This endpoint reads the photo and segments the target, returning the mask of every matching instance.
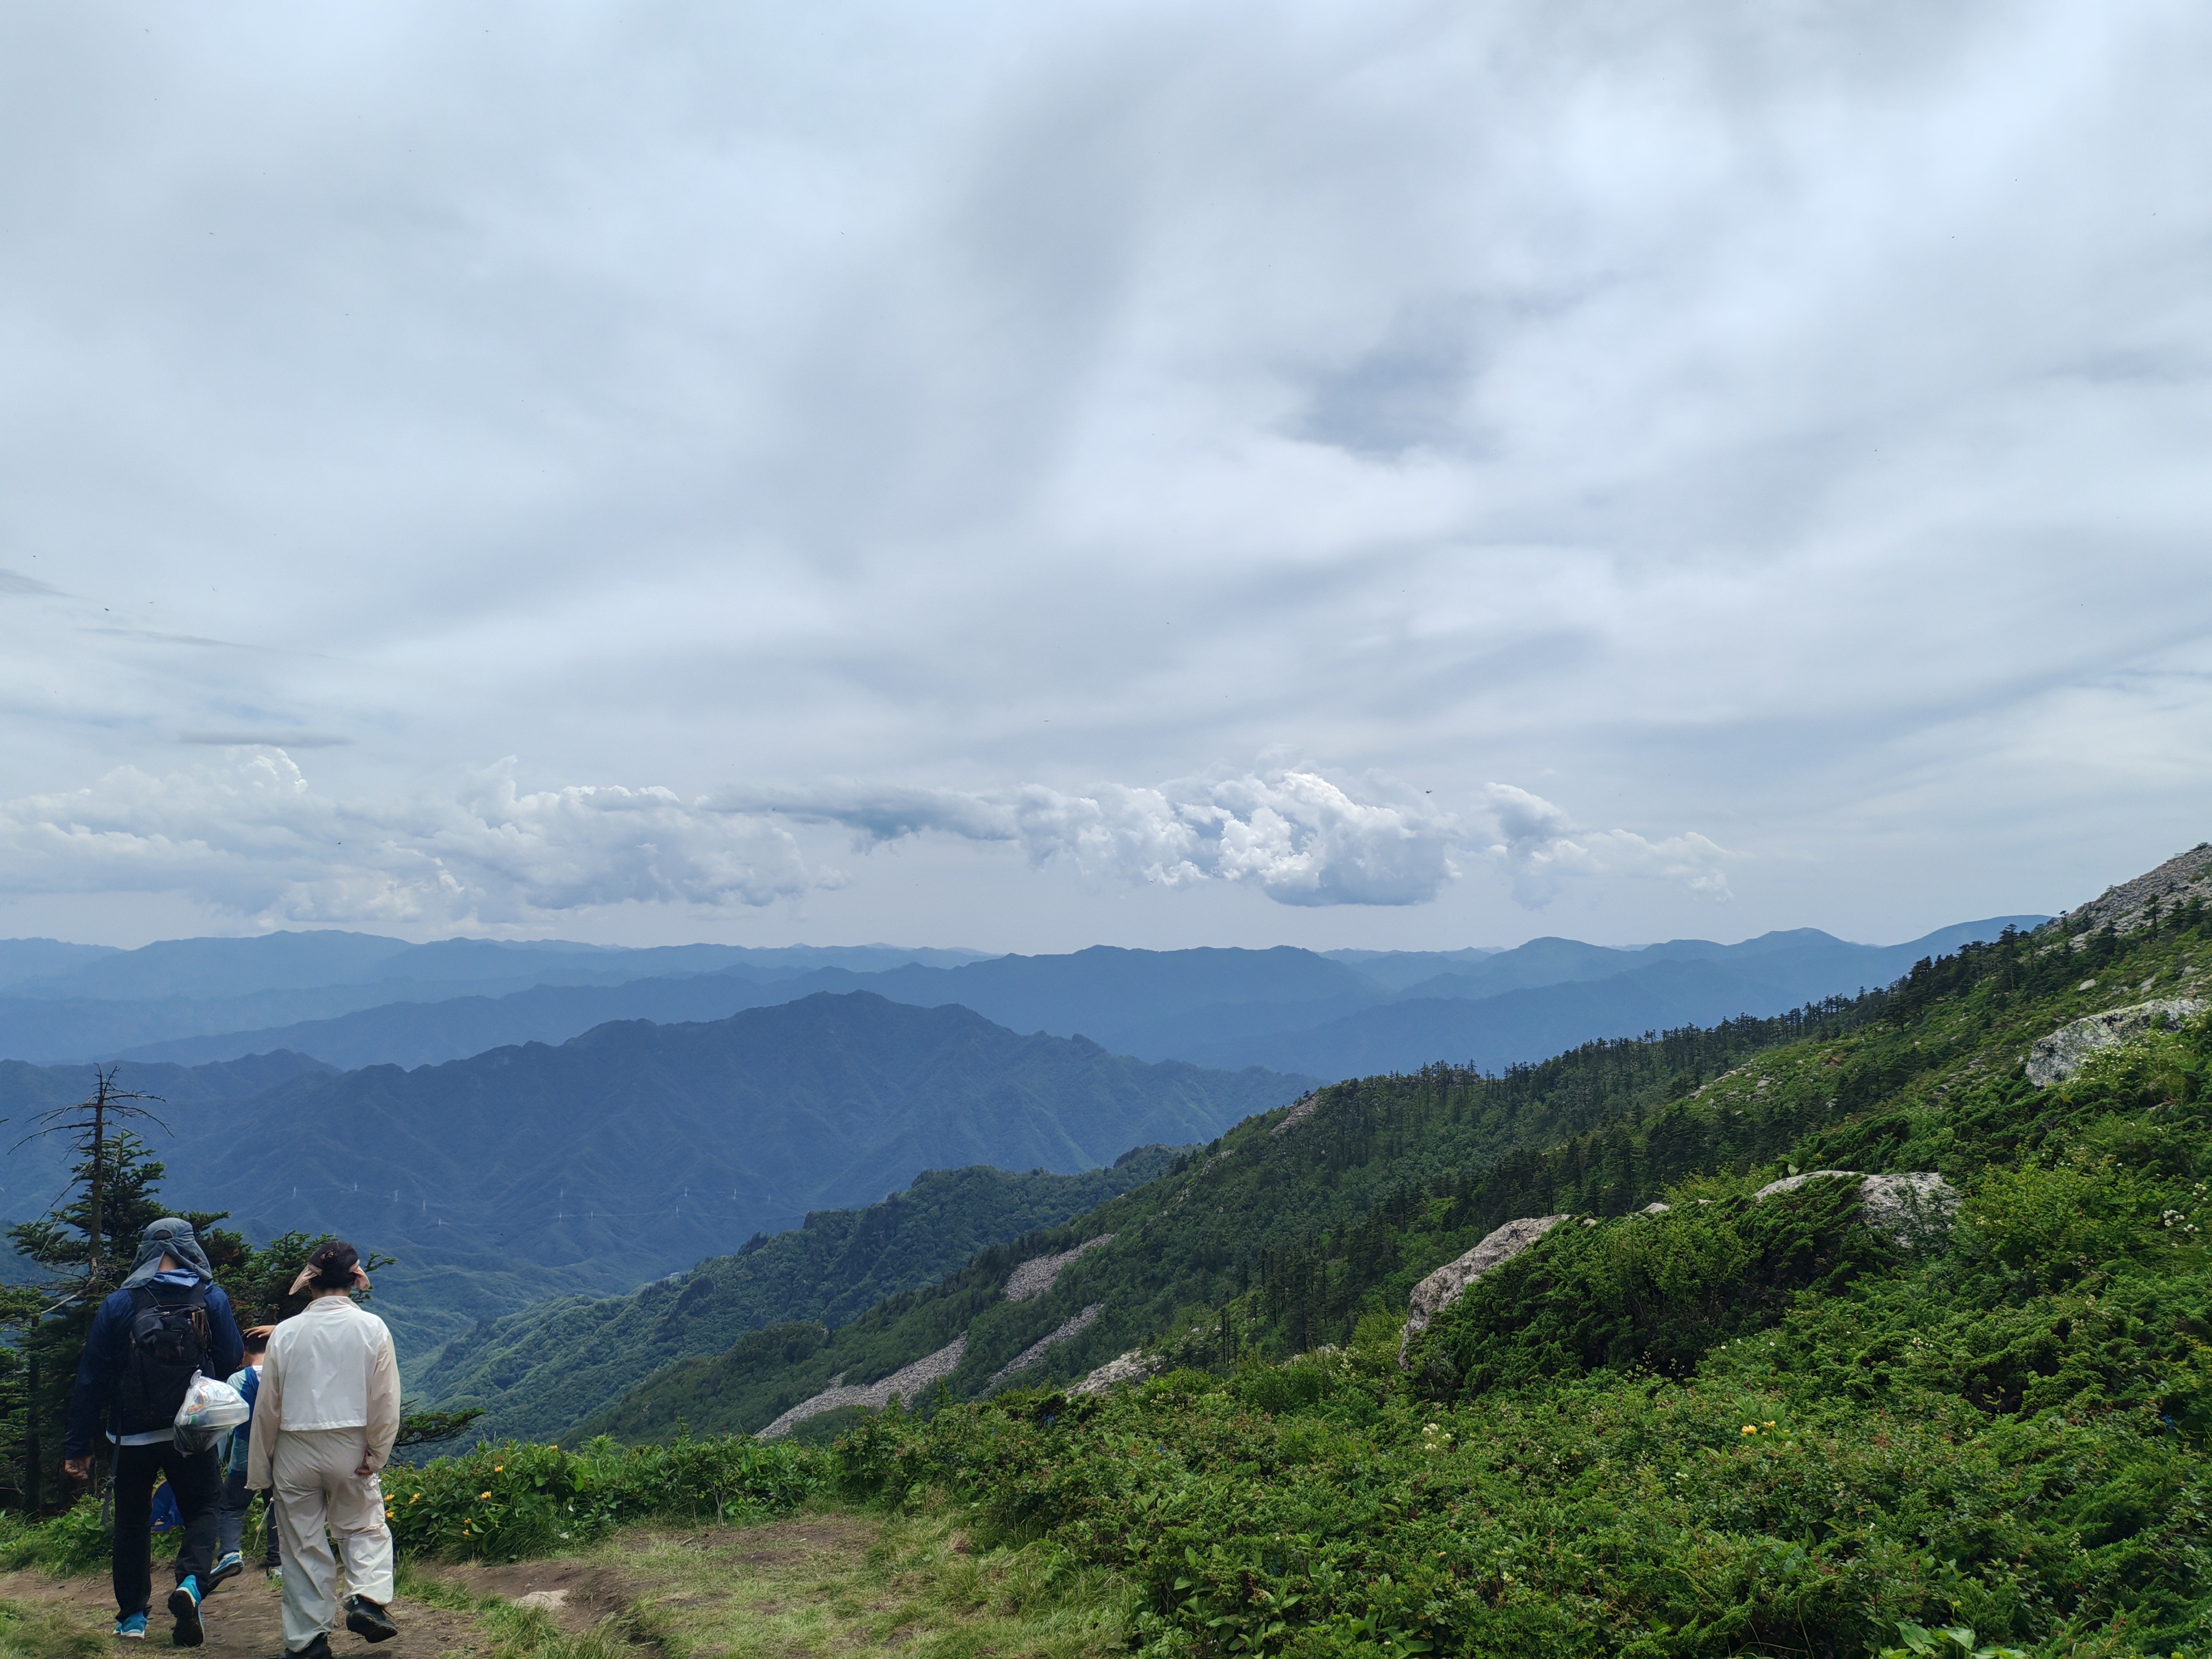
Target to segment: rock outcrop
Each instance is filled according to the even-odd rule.
[[[1010,1378],[1039,1362],[1052,1347],[1073,1337],[1088,1328],[1104,1311],[1106,1304],[1095,1302],[1026,1348],[992,1375],[984,1387],[987,1393],[995,1390]]]
[[[1042,1295],[1050,1290],[1062,1270],[1085,1253],[1110,1243],[1115,1235],[1108,1234],[1088,1240],[1064,1252],[1031,1259],[1018,1265],[1009,1277],[1003,1292],[1007,1300],[1019,1301]]]
[[[2072,1077],[2091,1054],[2106,1048],[2114,1047],[2155,1030],[2171,1030],[2202,1012],[2205,1004],[2191,998],[2151,1000],[2106,1011],[2071,1022],[2032,1044],[2025,1066],[2028,1080],[2038,1087],[2047,1087]]]
[[[1270,1132],[1271,1136],[1279,1137],[1287,1133],[1312,1116],[1318,1108],[1322,1097],[1316,1091],[1304,1097],[1293,1103],[1283,1120],[1273,1127]]]
[[[1867,1224],[1899,1243],[1917,1248],[1936,1242],[1948,1231],[1960,1196],[1938,1173],[1923,1171],[1861,1176],[1855,1171],[1824,1169],[1789,1176],[1766,1184],[1753,1194],[1753,1201],[1798,1188],[1812,1180],[1826,1178],[1858,1180],[1863,1218]]]
[[[2155,900],[2167,912],[2194,896],[2212,900],[2212,843],[2203,843],[2145,873],[2114,887],[2070,913],[2070,921],[2092,931],[2110,924],[2118,933],[2132,932],[2144,925],[2149,905]]]
[[[1086,1375],[1066,1391],[1071,1395],[1088,1395],[1103,1393],[1121,1383],[1141,1382],[1167,1368],[1172,1363],[1164,1356],[1133,1348]]]
[[[787,1433],[799,1421],[851,1405],[881,1409],[895,1396],[909,1401],[957,1368],[965,1352],[967,1340],[964,1334],[945,1347],[913,1363],[874,1383],[860,1386],[842,1386],[842,1373],[827,1389],[791,1407],[759,1431],[759,1439],[777,1438]]]
[[[1868,1176],[1860,1188],[1863,1211],[1866,1224],[1907,1247],[1917,1248],[1936,1243],[1948,1233],[1960,1196],[1938,1173],[1923,1171]]]
[[[1411,1342],[1479,1278],[1522,1252],[1568,1218],[1565,1213],[1512,1220],[1493,1231],[1463,1255],[1430,1273],[1415,1285],[1410,1294],[1407,1327],[1400,1346],[1400,1367],[1406,1367]]]
[[[1754,1203],[1778,1194],[1795,1190],[1813,1180],[1823,1178],[1856,1178],[1857,1172],[1832,1169],[1821,1169],[1786,1176],[1770,1182],[1752,1194]]]

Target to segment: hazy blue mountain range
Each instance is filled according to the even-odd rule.
[[[1175,1052],[1200,1064],[1290,1067],[1334,1079],[1413,1069],[1438,1060],[1491,1070],[1541,1060],[1595,1038],[1630,1036],[1690,1024],[1708,1025],[1740,1014],[1770,1015],[1823,999],[1890,982],[1924,957],[1954,951],[1967,941],[1995,939],[2008,925],[2025,930],[2042,919],[2016,916],[1960,925],[1891,948],[1850,945],[1814,929],[1775,933],[1729,948],[1683,940],[1626,954],[1632,965],[1600,975],[1592,947],[1563,940],[1534,940],[1531,946],[1572,948],[1552,951],[1562,979],[1485,994],[1452,995],[1443,987],[1485,983],[1483,971],[1419,983],[1390,1001],[1308,1024],[1180,1042]]]
[[[820,995],[702,1024],[606,1024],[560,1045],[505,1048],[435,1066],[309,1073],[297,1058],[271,1064],[292,1074],[249,1097],[171,1094],[172,1137],[151,1136],[171,1171],[165,1188],[175,1203],[229,1211],[249,1236],[325,1229],[398,1257],[380,1303],[408,1352],[418,1352],[476,1322],[556,1294],[617,1292],[729,1250],[755,1232],[796,1227],[810,1210],[862,1206],[911,1182],[918,1170],[977,1164],[1073,1173],[1109,1164],[1133,1146],[1206,1140],[1244,1116],[1295,1098],[1308,1081],[1253,1070],[1232,1074],[1115,1057],[1091,1042],[1009,1032],[963,1007],[923,1009],[868,995]],[[12,1219],[38,1212],[61,1181],[58,1149],[35,1145],[9,1159]],[[82,1086],[85,1074],[15,1066],[17,1094],[55,1100]],[[174,1070],[125,1066],[124,1082],[167,1093],[178,1085]]]
[[[58,1140],[35,1139],[41,1113],[82,1101],[90,1092],[94,1079],[90,1066],[39,1066],[16,1061],[0,1061],[0,1225],[44,1214],[59,1196],[67,1161]],[[162,1064],[131,1065],[126,1087],[161,1097],[142,1104],[174,1126],[188,1126],[302,1075],[334,1076],[334,1068],[299,1054],[278,1053],[194,1067]],[[0,1281],[21,1281],[32,1270],[0,1238]],[[169,1138],[149,1126],[148,1139],[166,1146]]]
[[[121,954],[115,947],[75,944],[41,938],[0,939],[0,987],[11,986],[22,981],[56,975],[80,967],[103,956]]]
[[[745,1334],[776,1322],[805,1319],[836,1329],[886,1297],[918,1288],[957,1270],[978,1251],[1061,1222],[1167,1172],[1180,1150],[1153,1146],[1126,1152],[1110,1167],[1079,1175],[1017,1174],[985,1167],[922,1172],[909,1188],[865,1209],[811,1212],[802,1225],[618,1297],[565,1297],[477,1324],[451,1340],[410,1380],[410,1397],[445,1410],[476,1407],[487,1411],[471,1437],[547,1440],[558,1436],[662,1366],[683,1358],[719,1353]]]
[[[945,967],[975,958],[976,951],[882,946],[757,948],[703,945],[631,950],[567,943],[453,940],[420,945],[376,936],[325,930],[249,938],[167,940],[129,951],[41,940],[0,940],[0,1055],[43,1063],[122,1057],[176,1060],[190,1065],[297,1045],[267,1037],[276,1029],[365,1010],[518,993],[540,986],[604,986],[706,975],[733,987],[799,975],[826,966],[873,972],[912,962]],[[563,1039],[629,1010],[607,1010],[550,1030],[536,1029],[420,1055],[413,1063],[456,1057],[520,1037]],[[253,1032],[257,1038],[172,1053],[143,1051],[179,1040],[225,1032]],[[714,1010],[715,1018],[745,1005],[742,1000]]]
[[[539,987],[501,995],[398,1003],[267,1030],[229,1032],[122,1048],[129,1056],[196,1063],[283,1047],[344,1066],[430,1064],[516,1042],[558,1042],[609,1018],[708,1019],[826,991],[866,990],[913,1006],[963,1005],[1011,1029],[1086,1036],[1115,1052],[1234,1068],[1255,1063],[1330,1078],[1414,1067],[1440,1059],[1493,1066],[1542,1058],[1585,1039],[1780,1009],[1893,979],[1922,957],[2040,919],[2016,916],[1959,925],[1898,946],[1856,945],[1811,929],[1770,933],[1732,946],[1685,939],[1629,951],[1545,937],[1504,952],[1314,953],[1294,949],[1149,951],[1098,947],[1063,956],[996,957],[950,967],[911,963],[871,972],[836,964],[773,978],[762,969],[600,986]]]

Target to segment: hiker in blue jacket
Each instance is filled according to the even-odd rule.
[[[197,1647],[205,1638],[199,1612],[213,1561],[222,1477],[215,1448],[184,1452],[173,1443],[174,1422],[195,1371],[219,1379],[239,1366],[243,1345],[228,1297],[213,1281],[211,1267],[188,1222],[168,1217],[146,1228],[131,1272],[120,1287],[101,1302],[88,1336],[70,1406],[63,1468],[75,1480],[90,1478],[93,1442],[104,1414],[113,1470],[112,1584],[118,1610],[116,1637],[144,1638],[151,1586],[150,1516],[155,1476],[165,1474],[179,1505],[184,1533],[176,1563],[177,1586],[166,1604],[175,1620],[174,1644]]]
[[[253,1494],[246,1481],[251,1429],[251,1418],[222,1440],[225,1480],[218,1509],[219,1553],[207,1586],[211,1589],[245,1571],[241,1551],[246,1518]],[[228,1379],[251,1408],[257,1398],[261,1369],[273,1326],[261,1325],[244,1330],[245,1364]],[[280,1582],[281,1566],[274,1490],[264,1493],[264,1577]]]

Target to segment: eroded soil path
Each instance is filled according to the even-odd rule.
[[[199,1651],[209,1659],[279,1659],[284,1650],[280,1613],[280,1592],[255,1572],[228,1582],[202,1604],[206,1639]],[[374,1647],[343,1631],[331,1640],[334,1659],[359,1659],[372,1652],[380,1659],[416,1659],[488,1651],[490,1644],[471,1614],[416,1603],[395,1610],[400,1636]],[[112,1629],[116,1610],[106,1575],[58,1579],[34,1570],[0,1575],[0,1600],[66,1609],[73,1623],[81,1616],[86,1630],[105,1637]],[[157,1567],[153,1608],[145,1644],[113,1643],[118,1653],[127,1656],[143,1650],[169,1650],[172,1624],[162,1606],[169,1588]]]

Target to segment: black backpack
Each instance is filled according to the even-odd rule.
[[[141,1432],[169,1426],[182,1406],[194,1373],[203,1370],[210,1344],[206,1310],[207,1285],[204,1280],[187,1289],[149,1283],[132,1287],[132,1314],[126,1337],[125,1362],[116,1390],[116,1431],[120,1433]]]

